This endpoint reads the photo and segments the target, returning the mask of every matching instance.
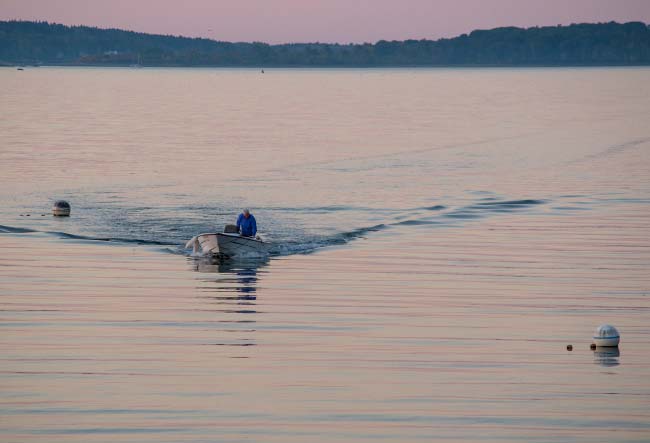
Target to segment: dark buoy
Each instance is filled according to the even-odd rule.
[[[61,200],[59,200],[54,203],[52,210],[52,214],[55,216],[70,216],[71,209],[70,205],[67,201]]]
[[[568,351],[572,351],[573,349],[573,347],[570,343],[568,346],[567,344],[567,349]]]
[[[597,347],[595,343],[593,343],[590,345],[590,349],[592,350],[595,350]]]

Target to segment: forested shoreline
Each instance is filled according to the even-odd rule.
[[[350,44],[300,43],[270,45],[265,43],[233,43],[200,38],[148,34],[114,29],[102,29],[84,26],[68,26],[43,22],[13,21],[0,21],[0,64],[17,65],[130,66],[247,67],[343,67],[454,66],[609,66],[650,65],[650,26],[640,22],[621,23],[577,24],[562,26],[524,28],[508,27],[476,31],[453,38],[434,40],[379,41],[375,43]]]

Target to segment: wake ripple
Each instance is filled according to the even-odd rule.
[[[457,225],[464,220],[478,219],[494,214],[509,212],[522,211],[547,203],[546,200],[529,199],[513,200],[499,200],[493,197],[481,199],[471,204],[453,209],[443,205],[437,205],[404,210],[396,210],[382,209],[377,211],[384,213],[389,212],[395,214],[392,219],[385,222],[329,235],[316,235],[300,234],[298,238],[293,238],[289,235],[292,231],[282,226],[278,227],[285,234],[278,238],[273,237],[268,241],[271,245],[270,256],[281,256],[310,253],[322,248],[343,245],[366,237],[370,234],[389,229],[401,227],[420,227],[446,225]],[[41,233],[59,238],[78,241],[103,242],[122,244],[134,244],[148,246],[162,246],[161,250],[169,253],[189,255],[184,246],[186,238],[180,244],[178,239],[186,234],[188,238],[201,232],[212,232],[195,225],[183,225],[183,217],[179,216],[166,220],[158,219],[155,224],[166,227],[158,231],[159,239],[134,238],[123,236],[99,236],[85,235],[56,231],[39,231],[34,229],[0,225],[0,233],[15,234]],[[337,206],[323,207],[309,208],[316,213],[323,211],[353,211],[352,207]],[[151,222],[149,221],[143,227],[149,228]],[[188,219],[193,214],[187,214]],[[138,226],[134,221],[133,226]],[[362,208],[363,212],[368,208]]]

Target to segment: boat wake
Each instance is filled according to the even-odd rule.
[[[132,244],[159,246],[176,246],[177,244],[172,242],[149,240],[133,238],[107,237],[98,237],[86,235],[82,235],[56,231],[42,231],[33,229],[0,225],[0,234],[24,234],[37,233],[44,234],[63,239],[98,242],[108,242]]]
[[[348,206],[336,206],[312,208],[259,208],[260,220],[265,220],[265,225],[273,227],[265,232],[264,238],[269,244],[268,255],[272,257],[311,253],[323,248],[344,245],[388,229],[420,228],[456,225],[495,214],[525,211],[544,204],[548,201],[533,199],[507,200],[494,197],[485,197],[473,201],[466,205],[457,207],[439,204],[402,210],[359,208]],[[111,226],[103,220],[94,221],[97,226],[103,226],[105,235],[92,235],[92,226],[80,226],[70,223],[69,227],[84,231],[75,233],[60,231],[0,225],[0,234],[42,234],[70,241],[97,242],[150,246],[166,252],[191,256],[193,252],[189,240],[201,232],[215,232],[214,224],[185,208],[179,208],[168,218],[156,214],[156,228],[152,229],[151,217],[141,221],[135,218],[112,218],[117,221]],[[323,226],[322,220],[330,221],[324,214],[332,217],[332,223],[341,220],[340,212],[353,212],[357,219],[381,219],[381,222],[357,228],[335,231],[331,227]],[[319,220],[321,226],[310,223],[309,216]],[[201,213],[217,212],[217,210],[208,211],[201,207]],[[356,218],[345,216],[345,220]],[[220,211],[228,214],[233,211]]]

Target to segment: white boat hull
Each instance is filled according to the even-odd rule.
[[[208,233],[198,235],[188,242],[188,246],[193,246],[194,253],[198,253],[222,256],[223,257],[257,257],[269,255],[269,244],[259,239],[252,237],[244,237],[238,234],[220,233]]]

